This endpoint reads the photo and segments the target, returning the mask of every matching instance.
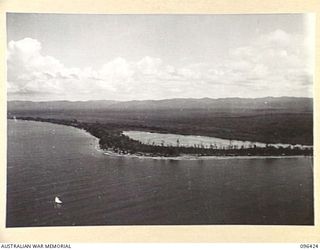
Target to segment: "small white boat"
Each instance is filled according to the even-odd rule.
[[[58,198],[60,197],[55,197],[55,203],[60,204],[62,204],[62,201]]]

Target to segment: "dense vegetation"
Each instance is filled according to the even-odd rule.
[[[39,117],[47,119],[60,119],[64,120],[75,119],[83,123],[93,122],[97,122],[112,126],[128,128],[127,130],[135,130],[188,135],[194,135],[211,136],[226,139],[239,140],[258,141],[268,143],[279,143],[296,144],[313,145],[313,116],[312,112],[294,112],[286,110],[279,111],[265,110],[236,110],[228,111],[192,110],[161,110],[153,111],[143,110],[137,111],[95,110],[32,110],[28,111],[18,110],[9,110],[9,115],[13,115],[21,117]]]
[[[8,102],[8,114],[12,116],[27,117],[36,117],[65,120],[76,119],[80,122],[85,123],[97,122],[110,127],[126,128],[126,130],[133,130],[190,135],[196,135],[218,137],[223,139],[257,141],[267,143],[277,143],[294,144],[313,145],[313,98],[279,97],[266,97],[264,98],[230,98],[212,99],[208,98],[196,99],[180,99],[154,100],[120,102],[116,101],[96,101],[74,102],[66,101],[36,102],[14,101]]]
[[[17,119],[38,121],[66,125],[86,130],[91,134],[99,139],[100,147],[105,150],[109,150],[121,154],[131,154],[155,156],[178,156],[182,154],[188,154],[202,156],[208,156],[212,155],[217,156],[270,156],[297,155],[313,155],[313,149],[304,149],[289,147],[285,148],[281,147],[278,148],[270,146],[263,148],[259,148],[254,146],[251,148],[237,148],[233,147],[227,148],[213,148],[215,147],[206,148],[198,146],[190,147],[167,146],[147,145],[135,140],[130,139],[129,137],[122,134],[122,130],[126,130],[127,127],[111,124],[105,124],[98,122],[80,122],[75,119],[70,120],[24,116],[20,117],[16,117]],[[7,117],[12,120],[13,116],[10,115]]]

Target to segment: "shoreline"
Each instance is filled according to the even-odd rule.
[[[43,122],[51,124],[60,125],[74,128],[94,137],[97,141],[97,146],[95,149],[105,155],[113,157],[122,157],[140,159],[166,160],[196,160],[219,159],[269,159],[292,158],[302,158],[307,157],[313,158],[313,154],[311,155],[302,154],[292,155],[278,155],[280,154],[272,155],[243,155],[239,154],[239,155],[234,154],[230,155],[231,154],[220,155],[222,154],[216,155],[207,155],[187,154],[183,154],[173,156],[161,155],[157,153],[159,155],[151,155],[151,153],[144,152],[130,153],[120,153],[115,150],[105,149],[101,147],[101,139],[86,129],[82,127],[78,127],[82,123],[70,124],[66,124],[62,122],[71,121],[65,120],[46,120],[42,118],[24,117],[17,117],[8,117],[7,119],[16,121]]]
[[[98,151],[102,151],[103,154],[107,156],[114,157],[121,157],[139,159],[161,160],[209,160],[214,159],[218,160],[231,159],[280,159],[301,158],[313,158],[313,156],[307,155],[298,155],[276,156],[212,156],[208,156],[186,155],[182,155],[174,157],[167,156],[149,156],[145,155],[127,154],[120,154],[115,152],[104,150],[100,148],[99,147]]]

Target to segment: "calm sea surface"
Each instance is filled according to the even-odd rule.
[[[37,122],[8,120],[7,198],[7,227],[30,226],[76,225],[130,225],[153,224],[313,224],[313,171],[312,158],[236,159],[172,160],[146,159],[104,155],[98,148],[97,139],[83,131],[71,127]],[[60,197],[64,204],[59,208],[54,205],[55,196]]]

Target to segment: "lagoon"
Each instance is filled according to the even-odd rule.
[[[134,140],[140,141],[141,143],[145,144],[161,146],[169,146],[192,147],[215,148],[223,149],[232,148],[251,148],[255,146],[262,148],[266,147],[267,145],[272,146],[277,148],[282,147],[312,148],[312,146],[303,145],[297,144],[295,145],[279,143],[275,144],[269,144],[260,142],[256,142],[235,140],[224,139],[215,137],[202,136],[190,135],[172,134],[168,133],[160,133],[141,131],[123,131],[123,134]]]

